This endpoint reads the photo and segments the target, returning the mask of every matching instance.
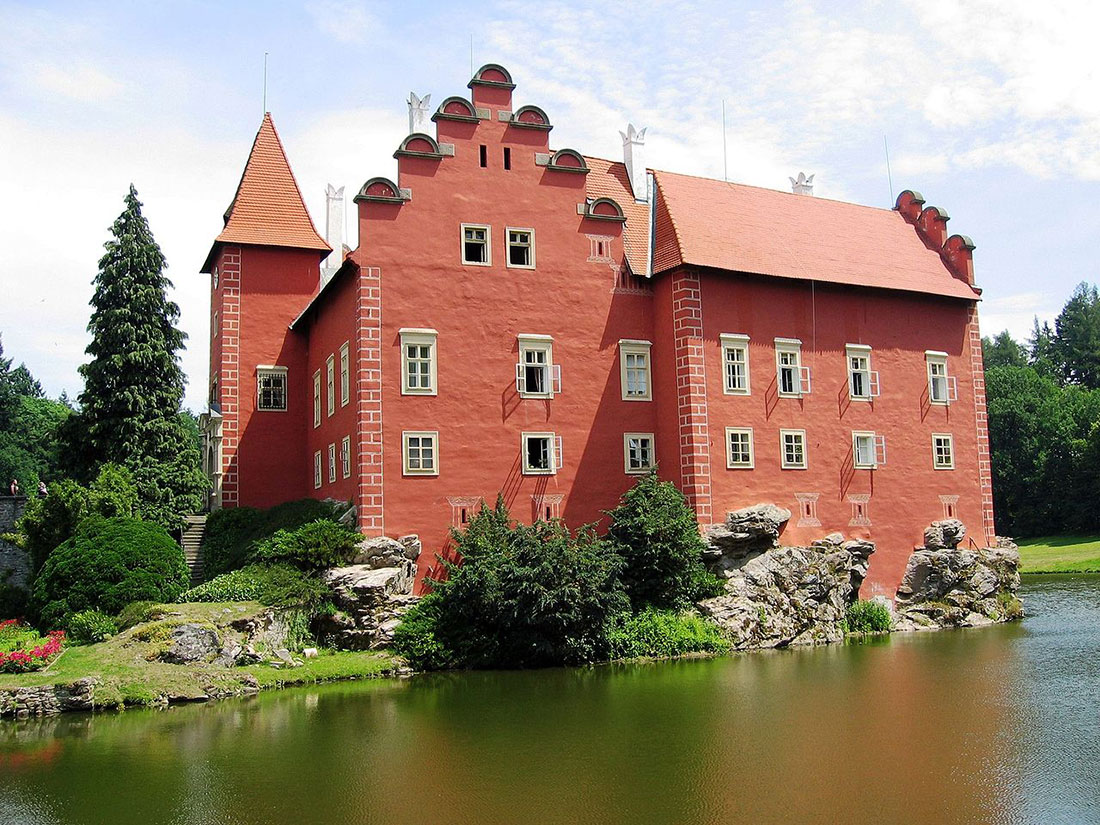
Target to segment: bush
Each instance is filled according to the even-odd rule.
[[[49,665],[62,651],[65,639],[65,631],[56,631],[43,638],[37,631],[12,619],[0,622],[0,673],[21,673],[40,670]]]
[[[257,563],[272,564],[285,563],[304,570],[317,570],[346,564],[354,556],[361,537],[350,529],[331,520],[319,519],[292,530],[279,530],[270,537],[257,543],[252,559]]]
[[[880,602],[859,600],[848,607],[845,620],[848,633],[862,633],[885,632],[889,631],[891,626],[891,617],[889,609]]]
[[[90,644],[102,642],[117,634],[118,628],[113,618],[97,610],[87,610],[71,615],[67,624],[67,636],[75,644]]]
[[[94,518],[86,519],[73,537],[56,548],[48,557],[34,584],[32,602],[44,627],[63,627],[72,613],[94,608],[113,615],[132,602],[142,600],[173,601],[187,585],[189,577],[182,550],[161,526],[120,516],[112,519]]]
[[[635,616],[623,616],[611,629],[609,636],[612,657],[618,659],[644,657],[667,658],[693,653],[727,653],[731,648],[731,643],[715,625],[695,615],[649,609]]]
[[[282,564],[268,566],[256,564],[226,573],[180,594],[177,602],[194,602],[256,601],[269,606],[298,606],[315,607],[327,596],[328,590],[320,580],[308,576],[295,568]]]
[[[999,590],[996,595],[996,599],[1001,617],[1008,621],[1014,621],[1023,617],[1023,607],[1021,601],[1011,592],[1007,590]]]
[[[436,634],[441,612],[441,596],[437,591],[426,595],[405,614],[401,624],[395,629],[393,649],[407,660],[411,667],[417,670],[438,670],[453,667],[455,663],[448,649],[439,639]]]
[[[162,617],[166,611],[164,607],[156,602],[150,601],[137,601],[129,604],[121,610],[115,619],[116,628],[120,631],[127,629],[135,625]]]
[[[619,506],[608,512],[611,522],[607,540],[623,560],[622,582],[634,610],[638,611],[648,607],[675,610],[685,609],[701,598],[720,592],[720,583],[704,569],[701,559],[704,548],[696,518],[681,492],[670,482],[661,481],[654,472],[640,478],[634,486],[623,495]]]
[[[203,545],[203,561],[205,574],[210,577],[250,564],[255,544],[281,530],[292,530],[319,519],[334,521],[345,505],[313,499],[303,499],[282,504],[267,510],[244,507],[218,509],[209,515],[207,522]]]

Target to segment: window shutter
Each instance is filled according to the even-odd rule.
[[[946,378],[947,398],[948,403],[957,402],[958,398],[957,391],[957,381],[955,376],[949,376]]]
[[[562,390],[561,387],[561,366],[557,364],[552,365],[553,373],[553,385],[552,390],[553,394],[560,394]]]
[[[869,393],[871,397],[879,397],[880,393],[880,384],[878,371],[871,371],[868,373],[869,379]]]
[[[524,364],[521,362],[516,364],[516,388],[519,393],[525,393],[526,391],[525,369]]]
[[[887,463],[885,435],[877,435],[874,438],[875,464],[881,466]]]
[[[554,444],[554,454],[552,464],[554,470],[557,471],[562,468],[562,436],[556,436]]]
[[[811,394],[811,376],[810,367],[804,366],[799,368],[800,380],[800,391],[802,395]]]

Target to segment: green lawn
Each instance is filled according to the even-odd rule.
[[[1100,573],[1100,537],[1080,536],[1050,536],[1018,541],[1021,558],[1021,573]]]

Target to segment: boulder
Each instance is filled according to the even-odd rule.
[[[368,538],[360,542],[356,553],[352,560],[352,565],[363,565],[378,569],[404,566],[409,562],[415,562],[421,551],[421,543],[417,535],[409,535],[396,540],[385,536]]]
[[[778,546],[778,539],[781,528],[791,517],[790,511],[772,504],[763,503],[728,513],[724,523],[707,527],[704,536],[706,547],[703,557],[704,562],[711,571],[722,577],[728,577],[751,558]]]
[[[415,563],[406,557],[399,566],[378,568],[364,564],[326,570],[321,576],[331,592],[331,599],[337,610],[331,615],[317,617],[314,628],[322,645],[354,650],[377,649],[392,643],[393,633],[405,612],[419,600],[411,594],[415,576]]]
[[[201,661],[212,661],[222,650],[222,641],[218,634],[211,626],[193,623],[184,623],[174,626],[171,630],[167,646],[157,657],[161,661],[174,664],[188,664]]]
[[[966,536],[966,529],[963,523],[955,518],[933,522],[924,532],[925,548],[930,550],[947,549],[955,549]]]

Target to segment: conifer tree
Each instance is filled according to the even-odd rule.
[[[199,453],[178,417],[185,379],[177,355],[186,337],[177,327],[180,308],[165,295],[171,284],[163,273],[166,261],[142,213],[135,188],[131,185],[122,214],[114,223],[94,282],[93,311],[88,327],[93,340],[85,351],[92,359],[79,369],[86,385],[79,398],[82,410],[67,434],[83,478],[91,478],[102,463],[114,462],[130,470],[139,493],[138,515],[173,529],[178,527],[182,516],[200,509],[206,484],[200,465]]]

